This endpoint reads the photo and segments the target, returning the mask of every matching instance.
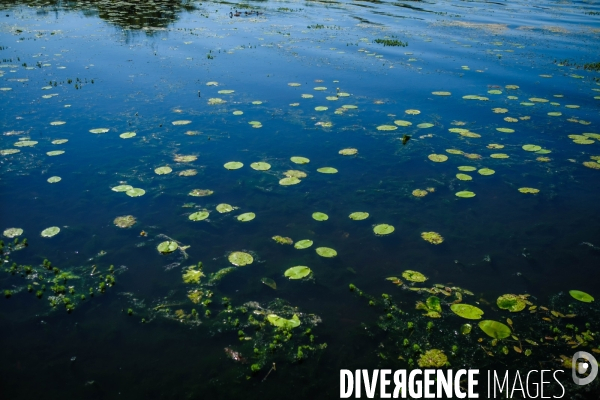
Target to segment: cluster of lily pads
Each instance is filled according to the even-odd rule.
[[[404,291],[392,295],[384,293],[378,298],[364,292],[351,283],[350,290],[366,301],[381,314],[376,323],[365,328],[381,341],[377,351],[380,358],[403,366],[429,368],[476,365],[480,369],[516,362],[522,370],[535,367],[543,359],[552,368],[571,369],[571,355],[575,348],[600,354],[600,310],[590,294],[577,290],[552,296],[547,305],[537,304],[531,296],[526,294],[503,294],[492,303],[474,296],[473,292],[463,288],[441,284],[425,285],[428,278],[418,271],[406,270],[400,275],[406,282],[395,276],[386,279]],[[493,319],[484,319],[489,314]]]

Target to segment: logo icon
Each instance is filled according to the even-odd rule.
[[[583,386],[588,384],[592,382],[596,377],[598,373],[598,365],[597,361],[594,356],[584,351],[578,351],[573,355],[572,360],[572,377],[575,384]],[[581,377],[579,376],[584,374],[588,373],[587,377]]]

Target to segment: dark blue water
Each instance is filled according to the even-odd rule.
[[[600,76],[597,72],[600,6],[584,2],[304,2],[210,3],[163,1],[140,3],[84,2],[1,2],[0,62],[2,229],[21,228],[29,246],[17,251],[8,249],[0,286],[12,295],[0,305],[2,355],[1,398],[242,398],[337,398],[339,368],[412,368],[403,340],[408,337],[426,350],[438,347],[450,355],[453,344],[462,350],[449,360],[452,366],[477,367],[512,365],[525,370],[542,362],[561,369],[560,355],[571,356],[573,335],[567,323],[595,336],[600,329],[600,311],[594,303],[576,302],[567,292],[574,289],[598,296],[600,169],[592,167],[600,155],[599,116]],[[512,350],[519,342],[509,338],[496,345],[475,324],[455,316],[448,307],[456,298],[442,296],[442,318],[433,320],[413,307],[434,293],[403,290],[384,279],[407,270],[419,270],[430,279],[411,287],[432,288],[434,284],[470,290],[463,302],[483,308],[486,319],[514,321],[513,335],[535,341],[530,357]],[[512,313],[497,308],[496,297],[508,293],[530,295],[528,302],[541,308]],[[210,274],[232,266],[227,257],[235,250],[253,254],[254,264],[238,268],[209,287]],[[288,341],[265,318],[270,312],[289,318],[298,313],[302,322]],[[205,276],[199,285],[184,284],[181,274],[201,261]],[[274,235],[315,241],[312,248],[301,250],[271,240]],[[289,267],[310,266],[313,275],[308,280],[292,281],[282,275]],[[169,237],[188,249],[163,256],[155,247]],[[281,186],[279,182],[291,168],[308,174],[298,185]],[[458,166],[494,169],[493,176],[465,171],[473,180],[457,180]],[[44,259],[77,277],[64,282],[42,267]],[[210,305],[195,304],[186,296],[195,289],[213,292]],[[121,183],[146,190],[142,197],[132,197],[110,190]],[[391,294],[401,313],[387,321],[388,308],[380,294]],[[128,230],[114,226],[114,218],[132,214],[138,222]],[[438,246],[422,240],[422,232],[438,232],[445,240]],[[396,227],[391,235],[375,236],[372,226],[385,223]],[[453,336],[465,321],[474,324],[470,337]],[[101,290],[111,264],[115,266],[115,285]],[[203,209],[210,211],[208,220],[193,222],[187,216]],[[399,120],[413,123],[390,131],[376,129]],[[336,258],[319,257],[316,247],[336,249]],[[44,238],[39,233],[51,226],[61,227],[56,237]],[[347,215],[360,210],[370,214],[367,220],[353,221]],[[585,392],[571,385],[572,396],[595,395],[597,386]],[[249,164],[268,161],[272,169],[256,172]],[[214,208],[223,202],[238,209],[222,215]],[[251,222],[238,222],[236,216],[249,211],[257,215]],[[375,39],[399,40],[408,46],[384,46]],[[539,154],[521,149],[529,143],[550,151]],[[194,188],[214,191],[207,197],[188,196]],[[233,160],[245,164],[240,170],[227,170],[222,166]],[[464,137],[450,128],[466,128],[480,137]],[[68,292],[54,297],[51,287],[62,283]],[[195,155],[195,162],[175,162],[176,155]],[[310,216],[316,211],[328,214],[328,221],[318,222]],[[446,162],[431,162],[431,153],[449,156]],[[292,156],[309,157],[309,164],[293,164]],[[341,156],[339,150],[356,147],[358,155]],[[156,175],[154,168],[171,166],[171,174]],[[587,340],[579,349],[598,349],[597,342]],[[260,282],[263,277],[276,281],[276,291]],[[14,147],[26,139],[39,142],[32,147]],[[458,198],[455,192],[474,191],[474,198]],[[362,297],[347,290],[351,282],[363,291]],[[414,189],[430,189],[425,197],[413,197]],[[337,174],[318,173],[320,167],[335,167]],[[177,175],[188,168],[198,171],[193,177]],[[409,320],[418,326],[414,334],[404,328]],[[519,188],[539,189],[537,194],[519,193]],[[463,100],[466,95],[484,96],[487,100]],[[120,139],[123,132],[136,132],[134,138]],[[108,128],[105,134],[89,133],[94,128]],[[447,148],[478,156],[450,154]],[[47,183],[50,176],[61,176],[61,182]],[[555,317],[550,310],[578,317]],[[506,153],[510,158],[491,158],[494,153]],[[64,298],[75,308],[67,314]],[[226,101],[209,105],[211,97]],[[40,300],[34,294],[46,285]]]

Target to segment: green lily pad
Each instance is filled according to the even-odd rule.
[[[249,212],[248,213],[244,213],[238,216],[237,217],[238,221],[245,222],[247,222],[253,220],[255,217],[255,213]]]
[[[128,228],[132,226],[136,223],[136,220],[134,216],[130,215],[126,215],[124,216],[120,216],[115,218],[113,222],[117,227],[122,228]]]
[[[358,150],[354,148],[345,148],[347,149],[343,149],[338,152],[339,154],[347,156],[354,155],[358,153]]]
[[[402,273],[402,277],[409,281],[418,283],[425,282],[428,278],[426,277],[421,273],[417,271],[411,270],[407,270]]]
[[[224,164],[224,168],[228,169],[229,170],[235,170],[239,169],[243,167],[243,163],[239,162],[226,162],[228,163]]]
[[[300,179],[304,178],[308,175],[305,172],[297,170],[289,170],[283,173],[287,176],[286,177],[292,178],[294,177]]]
[[[232,114],[237,116],[242,115],[243,115],[243,111],[239,111],[239,110],[237,111],[233,111],[233,113]]]
[[[228,257],[228,259],[233,265],[238,266],[245,266],[253,263],[253,258],[251,254],[245,252],[235,251],[237,252],[232,252]]]
[[[456,174],[456,176],[459,180],[468,181],[472,180],[472,177],[470,175],[459,173],[460,174]]]
[[[268,278],[264,277],[266,278],[262,278],[261,281],[262,283],[270,287],[275,290],[276,288],[276,282],[272,279]]]
[[[325,87],[315,87],[314,90],[319,91],[324,91],[328,89]]]
[[[208,218],[209,214],[209,212],[207,211],[200,211],[198,212],[192,213],[189,217],[190,220],[195,221],[200,221],[205,219]]]
[[[52,237],[59,233],[60,232],[60,228],[55,226],[44,229],[41,233],[41,236],[44,237]]]
[[[296,177],[288,177],[281,179],[279,182],[280,185],[285,186],[293,185],[297,184],[301,182],[301,180]]]
[[[116,192],[126,192],[129,190],[133,189],[134,188],[130,185],[119,185],[112,188],[110,189]]]
[[[179,248],[177,247],[179,247],[177,243],[173,241],[163,241],[165,242],[161,242],[157,247],[157,249],[160,253],[165,254],[167,254],[173,252]]]
[[[311,161],[307,158],[298,156],[294,156],[290,158],[291,161],[297,164],[306,164],[310,162]]]
[[[353,220],[363,220],[369,217],[369,213],[365,212],[354,212],[349,215],[349,218]]]
[[[22,235],[23,231],[23,229],[19,228],[9,228],[5,230],[4,230],[3,234],[5,237],[12,238]]]
[[[220,203],[222,204],[217,205],[216,210],[220,213],[227,213],[233,211],[234,209],[235,208],[230,205],[225,203]]]
[[[163,167],[156,168],[154,171],[156,174],[161,175],[168,174],[172,172],[172,168],[171,168],[167,166],[163,166]]]
[[[173,121],[172,124],[176,126],[185,125],[189,124],[193,121],[187,120],[176,120],[178,121]]]
[[[271,165],[265,162],[255,162],[250,165],[250,166],[252,169],[260,171],[265,171],[270,169],[271,167]]]
[[[4,150],[0,150],[0,155],[4,156],[7,155],[15,154],[20,152],[20,150],[18,149],[2,149]]]
[[[594,297],[593,297],[587,293],[577,290],[570,290],[569,293],[573,298],[579,301],[589,303],[594,301]]]
[[[441,303],[440,299],[436,296],[430,296],[426,301],[426,305],[429,310],[429,311],[433,311],[438,313],[442,313]]]
[[[97,128],[89,130],[90,133],[97,134],[103,134],[109,132],[109,129],[105,128]]]
[[[295,243],[294,246],[297,249],[305,249],[310,247],[313,245],[313,241],[308,239],[304,239],[306,240],[301,240]]]
[[[300,321],[297,315],[294,314],[292,318],[288,320],[278,316],[275,314],[269,314],[266,319],[273,325],[286,330],[289,330],[299,326],[300,325]]]
[[[375,226],[374,226],[373,230],[375,234],[380,235],[387,235],[392,233],[395,229],[392,225],[384,224],[379,224]]]
[[[201,278],[205,276],[200,269],[194,266],[190,266],[192,267],[188,267],[187,271],[182,276],[184,283],[189,284],[199,284],[201,279]]]
[[[39,141],[26,140],[22,140],[15,143],[14,146],[19,147],[32,147],[39,143],[37,142]]]
[[[482,175],[487,176],[495,174],[495,171],[491,169],[487,168],[483,168],[478,170],[478,173]]]
[[[515,131],[514,129],[508,128],[496,128],[497,131],[504,133],[514,133]]]
[[[328,107],[322,106],[318,106],[314,108],[316,112],[317,111],[324,111],[328,110]]]
[[[500,309],[508,310],[511,312],[518,312],[523,310],[527,305],[524,299],[516,295],[512,294],[505,294],[497,298],[497,304]]]
[[[196,197],[203,197],[211,195],[214,193],[212,190],[206,189],[195,189],[188,193],[188,195]]]
[[[312,271],[309,267],[303,266],[297,266],[289,268],[285,271],[284,276],[289,277],[287,278],[295,280],[297,279],[301,279],[310,275]]]
[[[56,183],[61,181],[62,179],[61,177],[57,176],[53,176],[49,178],[48,177],[47,182],[52,183]]]
[[[541,146],[529,144],[527,145],[523,145],[522,148],[523,150],[531,152],[535,152],[541,150],[542,148]]]
[[[438,162],[444,162],[448,160],[448,156],[441,154],[431,154],[427,156],[431,161]]]
[[[403,120],[395,120],[394,123],[399,126],[405,127],[407,126],[411,126],[412,124],[411,122]]]
[[[418,128],[423,129],[430,128],[434,126],[434,124],[430,123],[421,123],[417,125]]]
[[[312,214],[312,218],[318,221],[325,221],[329,218],[327,214],[319,212],[315,212]]]
[[[230,94],[236,92],[233,90],[219,90],[218,93],[221,94]]]
[[[381,125],[376,128],[376,129],[382,131],[390,131],[398,129],[398,127],[394,125]]]
[[[454,194],[458,197],[465,198],[470,198],[475,197],[476,194],[474,192],[468,191],[460,191]]]
[[[126,132],[121,134],[120,133],[120,138],[127,139],[137,136],[135,132]]]
[[[334,174],[338,172],[338,170],[332,167],[324,167],[317,169],[318,172],[326,174]]]
[[[460,166],[457,168],[461,171],[469,172],[474,171],[478,168],[471,166]]]
[[[49,156],[56,156],[61,155],[65,153],[65,151],[60,150],[56,150],[54,151],[50,151],[46,153]]]
[[[317,254],[323,257],[330,258],[337,256],[337,252],[333,249],[326,247],[319,247],[315,249]]]
[[[133,197],[139,197],[144,195],[145,194],[145,190],[140,188],[134,188],[130,189],[125,192],[128,196]]]
[[[477,319],[481,319],[481,316],[485,313],[477,307],[470,305],[462,303],[452,304],[450,308],[454,313],[463,318],[475,320]]]
[[[503,339],[510,336],[511,332],[510,328],[506,325],[502,323],[496,321],[490,320],[484,320],[479,322],[478,326],[489,336],[496,339]]]
[[[460,333],[464,335],[466,335],[470,333],[472,329],[472,325],[468,323],[461,325],[460,329]]]

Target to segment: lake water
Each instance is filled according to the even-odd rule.
[[[170,399],[214,398],[276,399],[339,398],[339,369],[416,368],[428,350],[442,350],[451,368],[569,368],[563,359],[578,350],[600,353],[600,309],[597,305],[600,257],[600,64],[600,4],[592,1],[365,1],[147,2],[80,1],[0,1],[0,179],[5,262],[0,275],[0,287],[8,298],[0,302],[1,398]],[[583,388],[564,382],[570,398],[599,398],[599,381]],[[471,320],[456,315],[452,304],[475,305],[484,315]],[[295,265],[311,268],[307,276],[292,280],[284,273]],[[119,216],[133,216],[136,223],[126,229],[114,225]],[[253,262],[241,267],[231,253],[250,255]],[[482,321],[497,321],[490,333],[477,326]],[[366,220],[348,218],[354,212],[368,213]],[[165,241],[172,251],[160,253],[157,247]],[[27,240],[27,246],[11,244],[14,237]],[[309,248],[298,249],[300,240],[313,241]],[[244,213],[254,213],[254,220],[238,220]]]

